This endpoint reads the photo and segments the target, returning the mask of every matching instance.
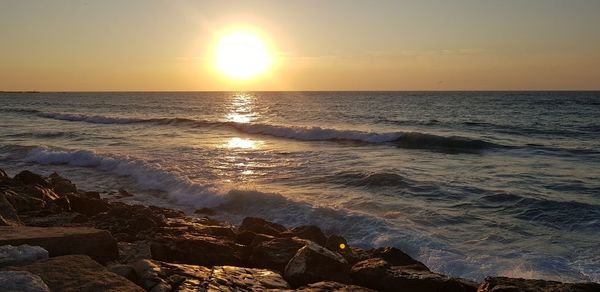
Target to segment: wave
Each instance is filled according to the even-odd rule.
[[[306,141],[342,141],[366,143],[389,143],[397,147],[439,150],[447,152],[470,152],[503,146],[493,143],[480,140],[454,136],[448,137],[415,132],[388,132],[382,133],[351,130],[344,130],[316,127],[287,126],[258,123],[239,123],[228,121],[212,121],[183,118],[133,118],[111,117],[92,115],[55,113],[48,113],[36,111],[36,115],[47,118],[68,121],[84,122],[98,124],[141,124],[168,125],[198,127],[212,126],[217,127],[227,127],[243,133],[266,135],[274,137]]]

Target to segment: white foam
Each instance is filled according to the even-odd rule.
[[[33,148],[26,156],[24,160],[42,164],[62,164],[81,167],[91,167],[122,176],[129,176],[136,180],[138,188],[144,190],[158,190],[167,193],[174,203],[190,206],[201,206],[208,207],[218,205],[223,200],[216,188],[212,187],[204,186],[191,182],[188,178],[165,170],[160,164],[154,163],[150,163],[128,157],[119,157],[107,155],[101,155],[93,151],[81,150],[65,150],[51,149],[43,147]]]

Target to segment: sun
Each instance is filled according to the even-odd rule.
[[[221,36],[218,40],[215,49],[215,67],[220,73],[231,79],[249,79],[265,73],[269,70],[273,62],[272,54],[265,42],[257,34],[246,31],[234,31]]]

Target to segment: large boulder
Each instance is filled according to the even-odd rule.
[[[553,281],[501,277],[487,277],[477,290],[479,292],[508,292],[512,291],[551,292],[560,292],[564,291],[575,292],[596,292],[600,291],[600,284],[596,283],[564,283]]]
[[[75,184],[74,184],[69,180],[65,178],[62,177],[55,172],[49,176],[51,186],[56,193],[63,196],[69,193],[73,193],[77,192],[77,188]]]
[[[47,203],[42,199],[33,197],[25,193],[24,189],[20,188],[18,189],[14,189],[0,190],[0,196],[4,196],[7,200],[14,208],[18,213],[34,211],[38,211],[46,207]]]
[[[51,257],[74,254],[82,254],[87,255],[99,262],[103,263],[108,261],[115,260],[118,256],[117,242],[107,231],[84,227],[32,227],[21,226],[17,227],[0,227],[0,245],[19,245],[24,244],[40,246],[47,250]]]
[[[70,203],[70,207],[73,211],[89,216],[93,216],[103,212],[108,211],[109,203],[103,200],[85,196],[73,193],[68,193],[67,197]]]
[[[417,266],[392,266],[384,260],[380,258],[373,258],[358,263],[353,266],[350,273],[351,277],[356,284],[380,291],[402,291],[445,292],[475,292],[477,288],[476,284],[465,280],[452,278],[423,269]]]
[[[288,229],[285,226],[275,223],[267,221],[261,218],[250,217],[246,217],[238,229],[240,231],[251,231],[257,233],[265,234],[273,236],[277,236]]]
[[[26,170],[21,172],[14,176],[13,181],[22,185],[37,185],[42,187],[47,188],[51,187],[50,183],[47,181],[41,176],[37,174],[31,172],[31,171]]]
[[[322,246],[326,245],[327,238],[321,230],[320,228],[314,225],[306,225],[304,226],[300,226],[283,232],[278,236],[285,237],[296,237],[312,241]]]
[[[371,257],[376,258],[382,258],[388,263],[393,266],[411,266],[414,268],[420,268],[424,270],[429,270],[427,266],[420,262],[414,259],[399,249],[394,247],[386,247],[382,248],[378,248],[372,251]]]
[[[239,245],[232,241],[227,239],[207,236],[200,236],[186,234],[178,236],[159,236],[152,242],[151,247],[152,258],[158,260],[170,262],[192,264],[208,266],[223,265],[242,265],[242,260],[243,246]]]
[[[12,205],[7,199],[5,194],[2,192],[0,192],[0,216],[1,220],[0,225],[5,226],[20,225],[22,224],[17,212]]]
[[[350,268],[346,260],[340,255],[314,243],[310,243],[300,249],[285,267],[284,278],[295,287],[321,281],[331,281],[347,283],[350,281],[348,274]]]
[[[50,290],[43,280],[38,276],[26,271],[0,271],[0,291],[39,292],[50,292]]]
[[[203,266],[167,263],[153,260],[143,259],[131,264],[131,266],[137,274],[137,283],[143,288],[148,291],[157,291],[161,289],[169,291],[204,291],[200,287],[205,287],[211,276],[212,270]]]
[[[9,270],[20,270],[29,272],[39,276],[48,286],[53,291],[137,291],[141,292],[145,290],[126,279],[109,271],[104,267],[87,256],[81,255],[69,255],[52,258],[34,263],[30,265],[21,267],[10,267]]]
[[[308,241],[297,238],[274,238],[258,243],[252,247],[249,259],[249,264],[253,267],[271,269],[283,273],[287,264],[294,256],[300,248],[307,244]]]
[[[48,258],[49,254],[46,250],[38,246],[23,245],[17,246],[8,245],[0,246],[0,268],[8,266],[21,266],[30,264],[36,261]]]
[[[330,291],[339,292],[375,292],[375,290],[359,286],[353,285],[344,284],[336,282],[328,281],[324,281],[320,282],[314,283],[301,287],[295,290],[299,292],[332,292]]]

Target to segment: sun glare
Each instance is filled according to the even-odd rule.
[[[272,64],[273,59],[267,46],[263,40],[257,35],[251,32],[239,31],[235,31],[224,35],[218,40],[215,51],[215,66],[218,71],[228,77],[234,79],[248,79],[262,74],[268,71]]]

